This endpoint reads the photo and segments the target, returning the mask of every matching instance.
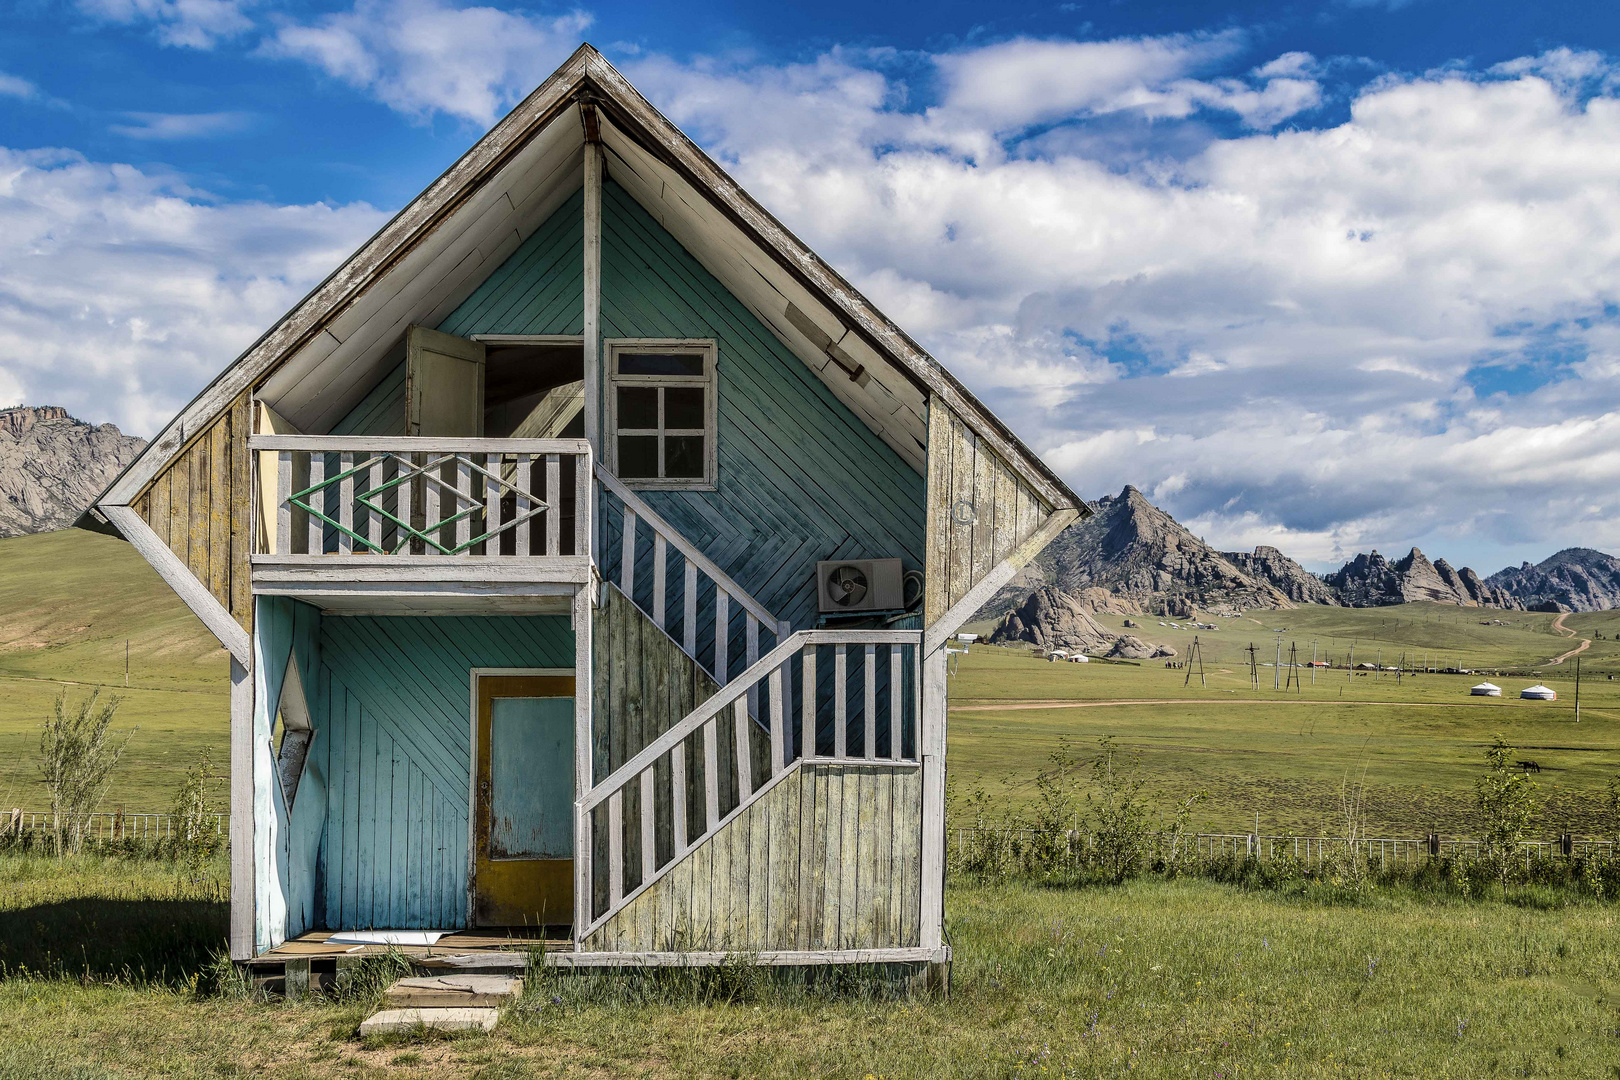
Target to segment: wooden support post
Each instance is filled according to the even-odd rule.
[[[351,474],[354,467],[354,456],[352,452],[343,452],[340,456],[340,500],[338,510],[338,515],[341,526],[337,539],[337,553],[346,555],[351,553],[353,542],[350,534],[353,530],[354,480]]]
[[[254,954],[255,879],[253,791],[253,687],[249,669],[233,657],[229,662],[231,678],[230,775],[230,878],[229,953],[232,960],[247,960]],[[290,475],[290,464],[283,453],[283,475]],[[290,536],[290,529],[284,529],[280,536]]]
[[[640,775],[640,810],[641,884],[650,881],[656,870],[655,809],[654,770],[649,768]]]
[[[784,732],[785,712],[783,699],[785,686],[788,682],[783,678],[785,667],[778,667],[770,673],[770,700],[769,704],[771,759],[769,775],[773,777],[785,767],[785,743]]]
[[[876,645],[867,644],[864,650],[864,694],[863,709],[864,757],[868,760],[876,759]]]
[[[847,662],[846,645],[837,644],[834,651],[834,685],[833,690],[834,722],[834,756],[841,759],[847,756]]]
[[[689,848],[689,832],[686,803],[688,775],[686,760],[686,744],[683,740],[671,749],[673,855],[675,859],[681,858]]]
[[[593,874],[592,860],[593,844],[590,813],[581,811],[577,804],[590,790],[594,776],[593,749],[593,640],[592,599],[588,589],[580,588],[574,593],[572,611],[575,646],[575,729],[574,766],[576,805],[574,815],[575,927],[581,930],[589,923],[592,912]],[[575,934],[575,950],[581,949],[580,933]]]
[[[548,556],[555,556],[561,554],[561,523],[560,458],[554,453],[545,456],[545,473],[546,483],[544,496],[547,506],[544,516],[545,532],[545,542],[544,553]],[[576,507],[576,513],[582,513],[580,509]]]
[[[802,758],[807,759],[816,756],[817,742],[817,724],[818,704],[816,663],[817,645],[809,644],[803,648],[802,659],[803,683],[801,713],[801,728]]]
[[[942,647],[922,661],[922,705],[919,717],[919,754],[922,764],[922,783],[920,915],[920,946],[926,949],[941,948],[943,928],[945,752],[947,693],[946,652]]]
[[[729,594],[716,584],[715,630],[715,649],[713,674],[717,683],[723,686],[728,682],[727,673],[729,654]]]
[[[600,434],[600,326],[602,153],[598,144],[587,142],[584,147],[583,226],[583,283],[584,301],[583,324],[584,350],[584,432],[597,456],[603,455]]]
[[[735,754],[739,788],[739,802],[748,798],[753,792],[751,761],[750,721],[748,709],[743,698],[738,698],[734,705]]]
[[[592,541],[597,532],[594,475],[592,460],[588,454],[574,457],[576,495],[575,518],[574,555],[593,553],[599,566],[602,559]]]
[[[608,817],[609,899],[610,905],[617,905],[624,897],[623,866],[623,789],[613,791],[608,798]]]
[[[712,718],[703,725],[704,754],[705,804],[706,819],[703,835],[708,835],[714,831],[720,819],[719,808],[718,745],[719,730],[717,720]]]
[[[697,568],[694,562],[689,559],[684,559],[683,590],[684,594],[683,615],[683,647],[689,656],[696,657],[697,649],[697,616],[698,608],[697,585]]]
[[[634,602],[634,577],[636,542],[636,531],[637,517],[634,511],[627,505],[623,507],[623,526],[620,577],[619,584],[621,591]]]

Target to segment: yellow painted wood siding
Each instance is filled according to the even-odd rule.
[[[246,391],[206,429],[195,436],[172,463],[153,480],[133,504],[135,511],[245,629],[251,630],[250,509],[252,492],[251,459],[246,445],[251,429],[250,397]]]
[[[915,767],[820,764],[797,768],[584,941],[585,951],[738,951],[855,949],[917,947],[920,937],[921,774]]]
[[[977,583],[1035,533],[1053,512],[1053,507],[1017,476],[1016,471],[937,397],[930,402],[927,492],[927,573],[923,624],[930,627]]]

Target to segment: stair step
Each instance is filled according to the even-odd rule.
[[[382,1010],[361,1023],[359,1033],[362,1037],[377,1034],[413,1031],[420,1026],[435,1030],[455,1031],[474,1030],[490,1031],[494,1029],[499,1019],[499,1010],[495,1008],[403,1008]]]
[[[522,994],[523,979],[497,974],[451,974],[445,975],[400,979],[384,992],[384,1003],[392,1009],[463,1008],[497,1007],[515,1002]]]

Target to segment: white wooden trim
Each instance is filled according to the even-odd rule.
[[[942,648],[922,660],[923,691],[919,715],[918,751],[923,771],[921,827],[920,944],[925,950],[941,947],[943,931],[943,892],[945,865],[944,853],[945,742],[947,710],[947,690],[946,653]]]
[[[594,674],[592,665],[594,600],[588,590],[581,589],[575,595],[573,606],[573,626],[575,638],[575,773],[576,783],[574,825],[575,847],[574,853],[575,897],[574,926],[581,926],[588,922],[591,912],[592,862],[590,823],[587,815],[577,809],[579,800],[593,784],[593,708]],[[578,934],[574,945],[578,949]]]
[[[236,662],[246,668],[251,665],[251,645],[248,633],[223,605],[140,517],[131,507],[119,505],[105,505],[100,509],[229,652]]]
[[[1081,515],[1077,509],[1061,509],[1052,512],[1041,526],[1003,561],[992,568],[926,630],[923,640],[923,652],[928,655],[935,651],[980,609],[1028,563]]]
[[[375,453],[482,454],[497,453],[510,454],[590,456],[590,447],[585,439],[509,439],[388,436],[276,435],[255,435],[250,437],[249,448],[255,451],[300,451]]]
[[[600,283],[601,279],[601,199],[603,160],[600,146],[587,141],[583,148],[584,183],[583,188],[583,290],[584,298],[583,329],[585,398],[584,423],[586,442],[602,450],[601,423]]]
[[[644,967],[704,967],[745,962],[760,966],[804,966],[951,962],[952,950],[948,945],[937,949],[905,948],[855,950],[794,951],[778,950],[751,953],[725,952],[550,952],[543,954],[543,966],[565,968]]]
[[[603,441],[600,458],[619,480],[637,490],[714,490],[717,479],[718,464],[717,403],[717,342],[713,339],[612,338],[604,340],[605,360],[603,384],[606,394]],[[700,386],[704,391],[704,471],[702,477],[619,478],[617,437],[619,429],[616,388],[621,385],[660,387]],[[703,356],[703,374],[699,376],[664,376],[620,375],[617,370],[619,355],[654,350]],[[660,464],[662,468],[664,426],[661,421],[658,429]],[[670,429],[680,433],[697,429]],[[636,433],[653,429],[631,429]]]
[[[254,694],[250,669],[233,656],[230,661],[231,690],[230,745],[230,813],[229,817],[230,875],[229,954],[232,960],[246,960],[254,955],[255,898],[256,894],[254,849],[253,774],[253,724]]]
[[[561,345],[584,344],[585,338],[581,335],[544,335],[476,334],[467,335],[470,340],[492,346],[535,345]]]

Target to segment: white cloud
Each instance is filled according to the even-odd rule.
[[[581,11],[554,17],[541,17],[484,6],[463,6],[438,0],[356,0],[351,9],[303,23],[285,20],[261,49],[266,55],[303,61],[348,84],[369,93],[394,110],[421,118],[438,112],[488,126],[554,70],[578,44],[579,35],[593,20]]]
[[[167,45],[210,50],[221,41],[239,36],[252,28],[253,22],[246,12],[257,0],[76,0],[79,9],[94,19],[124,25],[152,23],[159,41]]]
[[[1320,565],[1370,544],[1396,551],[1415,541],[1486,570],[1565,541],[1619,546],[1620,479],[1620,345],[1620,105],[1608,60],[1558,51],[1492,70],[1381,78],[1354,96],[1348,121],[1326,128],[1263,133],[1320,101],[1315,58],[1286,53],[1233,80],[1209,70],[1244,45],[1241,39],[1180,37],[1100,44],[1014,42],[940,57],[941,101],[919,113],[897,69],[848,50],[787,67],[635,61],[628,72],[653,100],[730,164],[741,182],[993,403],[1090,498],[1136,482],[1221,545],[1266,537]],[[1222,139],[1202,129],[1190,151],[1120,159],[1105,138],[1019,145],[1031,126],[1068,124],[1085,134],[1122,112],[1153,120],[1125,133],[1143,143],[1197,127],[1199,109],[1234,112],[1258,133]],[[1470,387],[1474,371],[1528,362],[1545,368],[1548,385],[1486,400]],[[1547,365],[1548,351],[1578,360]]]
[[[35,97],[38,93],[38,88],[30,81],[20,77],[0,72],[0,97],[13,97],[26,99]]]
[[[236,133],[245,129],[252,121],[251,114],[240,112],[218,112],[198,114],[172,114],[141,112],[132,112],[124,115],[131,123],[111,125],[110,130],[127,137],[145,140],[166,140],[203,138]]]
[[[364,204],[279,206],[256,203],[219,204],[176,179],[122,165],[93,163],[67,151],[0,151],[0,399],[65,405],[86,419],[115,421],[126,430],[149,436],[379,225],[384,215]]]

